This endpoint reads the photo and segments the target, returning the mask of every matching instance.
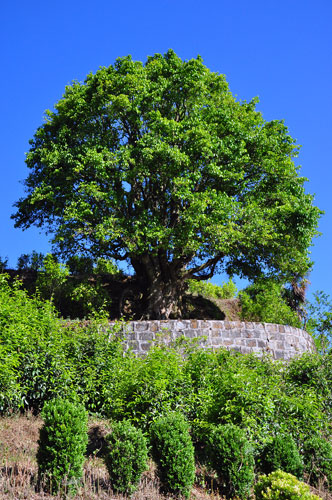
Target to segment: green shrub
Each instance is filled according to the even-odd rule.
[[[106,448],[104,454],[104,459],[109,475],[112,487],[115,492],[130,494],[136,490],[143,472],[147,469],[148,453],[146,440],[141,430],[137,429],[127,421],[114,423],[112,427],[112,432],[106,436]]]
[[[218,476],[223,494],[229,497],[237,496],[244,499],[248,495],[254,479],[254,462],[253,449],[248,439],[244,430],[232,424],[215,426],[212,430],[209,437],[209,444],[211,464]]]
[[[308,485],[300,481],[291,474],[279,470],[273,472],[267,476],[261,476],[255,487],[256,500],[321,500],[321,498],[311,493]]]
[[[152,451],[152,455],[157,467],[159,477],[164,488],[167,492],[183,495],[189,498],[195,477],[195,472],[194,449],[189,433],[189,428],[188,424],[182,415],[178,413],[171,413],[166,416],[158,419],[152,424],[150,433],[151,437]]]
[[[37,453],[38,473],[39,482],[52,493],[60,491],[64,492],[68,491],[73,492],[76,490],[78,482],[82,477],[84,458],[88,439],[87,432],[87,414],[83,406],[74,404],[68,401],[59,399],[56,399],[45,404],[42,412],[42,416],[44,423],[40,430],[39,445]]]
[[[0,275],[0,323],[1,367],[0,372],[4,374],[4,382],[7,374],[10,378],[10,385],[8,380],[3,388],[5,395],[10,387],[15,390],[11,397],[2,398],[2,412],[17,409],[19,395],[19,404],[24,409],[32,409],[36,414],[43,406],[45,401],[51,399],[56,395],[65,396],[73,390],[70,386],[70,376],[63,350],[63,330],[51,303],[42,301],[38,296],[31,297],[22,289],[19,281],[14,281],[10,286],[8,276]]]
[[[303,457],[305,466],[305,470],[308,475],[310,484],[317,486],[323,483],[326,488],[332,489],[332,444],[319,436],[313,436],[305,441],[303,445]]]
[[[120,420],[126,418],[135,423],[147,432],[151,423],[159,417],[180,408],[185,408],[189,405],[191,389],[190,381],[184,372],[185,359],[177,348],[156,345],[151,348],[147,355],[141,358],[134,357],[127,353],[121,361],[117,378],[116,386],[105,386],[105,405],[109,406],[109,417],[115,420]]]
[[[240,292],[239,296],[241,303],[241,314],[243,319],[249,321],[285,324],[297,327],[302,327],[301,322],[295,311],[291,309],[283,295],[283,286],[271,280],[263,282],[258,282],[251,285],[244,290]]]
[[[20,385],[17,380],[17,374],[16,370],[18,365],[18,361],[17,357],[11,355],[11,354],[0,342],[0,414],[3,414],[18,410],[21,403],[21,394]]]
[[[299,387],[308,386],[314,388],[318,388],[320,392],[325,390],[324,383],[324,375],[323,371],[324,361],[323,357],[315,353],[305,353],[300,357],[295,357],[287,365],[285,373],[285,379]]]
[[[262,472],[269,474],[269,473],[279,469],[298,477],[296,478],[301,478],[303,473],[303,462],[301,458],[295,442],[291,435],[277,434],[265,447],[262,454],[261,467]]]
[[[86,279],[74,285],[73,284],[67,285],[67,289],[62,291],[67,295],[67,299],[73,303],[72,307],[69,306],[68,309],[72,316],[75,311],[76,316],[89,318],[94,317],[106,316],[111,304],[111,300],[107,292],[98,279],[97,279],[92,283],[87,279]]]

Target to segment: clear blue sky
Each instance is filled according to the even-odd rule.
[[[1,225],[0,256],[9,258],[9,265],[15,266],[19,255],[34,250],[46,252],[50,249],[46,236],[34,228],[24,232],[14,228],[9,216],[13,211],[12,205],[23,193],[23,186],[19,183],[28,175],[23,158],[29,147],[28,141],[42,122],[44,110],[53,106],[63,93],[65,85],[74,80],[82,81],[88,73],[113,63],[117,57],[131,54],[134,59],[145,61],[148,55],[165,52],[171,47],[183,60],[201,55],[205,63],[211,70],[225,74],[233,92],[240,99],[261,98],[258,107],[265,119],[284,119],[291,133],[302,147],[298,163],[302,165],[302,175],[308,178],[307,191],[315,194],[315,202],[325,213],[320,223],[321,237],[315,240],[311,255],[316,264],[310,278],[312,291],[321,289],[332,295],[331,251],[332,247],[332,170],[331,166],[332,98],[332,4],[330,0],[241,0],[232,2],[221,0],[149,0],[116,2],[112,0],[59,0],[55,2],[13,0],[2,5],[1,13],[0,46],[2,51],[0,89],[2,119],[1,124],[1,170],[0,203]]]

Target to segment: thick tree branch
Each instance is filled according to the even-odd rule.
[[[185,279],[189,279],[202,280],[211,278],[214,274],[215,268],[219,261],[223,258],[223,254],[220,253],[215,257],[208,260],[204,263],[199,266],[197,266],[188,270],[183,274],[183,278]],[[198,275],[195,273],[198,273],[210,267],[210,269],[209,273],[206,273],[202,275]]]

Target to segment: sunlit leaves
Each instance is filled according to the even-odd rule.
[[[314,205],[312,197],[306,194],[293,159],[298,154],[298,147],[282,121],[266,122],[256,109],[257,99],[248,102],[239,102],[232,96],[224,76],[211,71],[203,65],[201,57],[184,62],[171,50],[164,55],[154,54],[144,65],[129,56],[117,59],[115,64],[88,75],[83,83],[76,82],[66,87],[64,95],[46,115],[46,120],[36,133],[26,160],[30,173],[26,181],[26,195],[17,204],[16,225],[25,228],[32,224],[42,226],[54,233],[54,242],[61,252],[69,254],[82,253],[126,259],[132,259],[144,254],[157,255],[169,266],[176,261],[178,277],[194,262],[218,258],[227,271],[252,277],[264,273],[274,273],[286,279],[293,273],[304,274],[310,266],[307,250],[315,233],[320,212]],[[182,267],[177,264],[183,258]]]

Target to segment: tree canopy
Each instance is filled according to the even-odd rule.
[[[218,271],[254,278],[264,275],[286,280],[296,275],[304,275],[311,266],[308,249],[315,234],[320,211],[313,204],[313,197],[305,192],[304,183],[293,160],[297,156],[298,146],[281,120],[266,121],[256,109],[257,99],[247,102],[237,101],[231,93],[224,75],[209,71],[200,58],[183,61],[170,49],[165,55],[157,54],[148,58],[145,64],[132,60],[131,56],[119,58],[112,66],[100,68],[95,74],[89,74],[83,83],[75,82],[66,88],[64,94],[35,133],[26,160],[30,173],[25,181],[26,193],[16,204],[16,226],[25,229],[32,225],[45,228],[52,235],[54,247],[63,255],[89,255],[130,262],[135,271],[145,305],[146,317],[165,318],[182,312],[182,297],[187,279],[206,279]]]

